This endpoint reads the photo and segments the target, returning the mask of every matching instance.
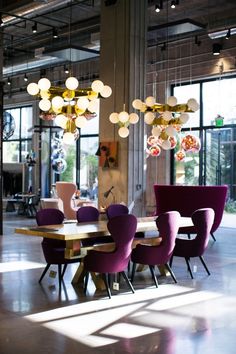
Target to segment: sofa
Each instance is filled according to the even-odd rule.
[[[222,218],[226,201],[228,186],[226,185],[197,186],[168,185],[162,185],[154,184],[154,190],[156,202],[156,208],[155,215],[159,215],[162,213],[173,210],[177,211],[184,217],[190,217],[195,210],[202,208],[211,208],[214,210],[215,214],[213,225],[211,231],[211,236],[215,239],[214,233],[220,225]],[[186,234],[190,237],[190,234],[196,233],[194,226],[189,227],[180,227],[178,234]]]

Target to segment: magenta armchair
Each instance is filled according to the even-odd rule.
[[[153,246],[138,244],[135,249],[134,248],[131,255],[131,259],[133,263],[131,282],[133,282],[137,263],[149,266],[150,271],[156,287],[158,287],[157,279],[155,273],[155,265],[164,265],[170,273],[175,283],[177,282],[174,274],[168,263],[172,255],[175,245],[176,236],[178,231],[180,220],[180,214],[176,211],[171,211],[162,214],[157,217],[156,222],[157,227],[160,236],[162,240],[160,244],[161,245]]]
[[[156,209],[155,216],[167,211],[176,210],[184,217],[191,217],[191,216],[195,210],[203,208],[213,208],[215,215],[210,234],[215,241],[214,233],[220,225],[224,210],[228,187],[227,185],[203,186],[190,186],[168,185],[159,185],[154,185],[154,190],[156,202]],[[178,232],[180,234],[196,234],[196,230],[195,225],[191,227],[181,227]]]
[[[84,290],[86,294],[89,272],[94,272],[101,273],[103,277],[106,287],[109,298],[111,298],[110,281],[110,274],[120,273],[123,277],[133,293],[135,292],[125,272],[127,268],[130,259],[132,248],[132,243],[135,233],[137,225],[137,218],[133,215],[122,215],[111,218],[108,222],[107,227],[115,243],[115,250],[110,252],[91,250],[88,254],[84,259],[84,266],[86,274],[85,279],[85,283]]]
[[[46,260],[47,264],[39,280],[40,284],[51,265],[54,264],[58,266],[58,270],[59,290],[61,287],[61,283],[68,264],[78,262],[78,259],[66,259],[64,255],[66,243],[62,240],[51,239],[47,238],[43,238],[42,244],[42,248],[45,260]],[[60,210],[51,208],[43,209],[36,212],[36,221],[39,226],[53,225],[62,224],[64,220],[64,214]],[[64,266],[62,271],[62,265]]]
[[[193,279],[193,275],[190,264],[190,258],[199,257],[201,262],[209,276],[210,272],[203,258],[203,255],[207,247],[209,239],[211,229],[213,224],[214,218],[214,213],[213,209],[209,208],[204,208],[195,211],[192,215],[192,220],[197,232],[196,238],[190,240],[177,238],[176,243],[170,263],[171,266],[174,256],[185,258],[186,263],[192,279]]]

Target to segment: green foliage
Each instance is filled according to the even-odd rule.
[[[75,154],[75,150],[72,146],[68,148],[66,157],[67,167],[64,173],[61,174],[61,180],[68,182],[70,182],[74,180],[74,170],[76,158]]]
[[[232,199],[228,199],[228,201],[226,203],[225,207],[225,211],[229,213],[236,213],[236,201]]]

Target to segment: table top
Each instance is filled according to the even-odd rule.
[[[20,234],[31,236],[36,236],[56,239],[68,241],[71,240],[80,240],[93,237],[105,236],[109,235],[107,228],[107,221],[101,221],[85,223],[78,223],[76,221],[57,225],[37,226],[33,227],[23,227],[15,229],[15,233]],[[138,217],[137,220],[137,232],[153,231],[157,230],[155,221],[156,217]],[[186,218],[182,217],[180,226],[191,226],[192,224],[191,218]]]

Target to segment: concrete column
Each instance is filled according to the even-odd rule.
[[[109,118],[110,113],[115,112],[121,112],[125,109],[128,113],[133,113],[132,102],[135,98],[145,99],[146,51],[147,13],[147,0],[118,0],[114,5],[106,6],[102,0],[101,23],[100,79],[113,88],[113,92],[111,98],[101,101],[99,138],[101,142],[114,141],[118,141],[118,168],[108,168],[99,167],[99,205],[104,204],[110,204],[112,199],[104,200],[103,193],[112,186],[116,202],[124,202],[128,204],[133,200],[135,201],[135,214],[139,215],[144,214],[146,182],[145,178],[144,139],[144,127],[143,116],[140,120],[138,124],[130,126],[130,133],[128,138],[123,139],[118,136],[118,126],[110,123]]]

